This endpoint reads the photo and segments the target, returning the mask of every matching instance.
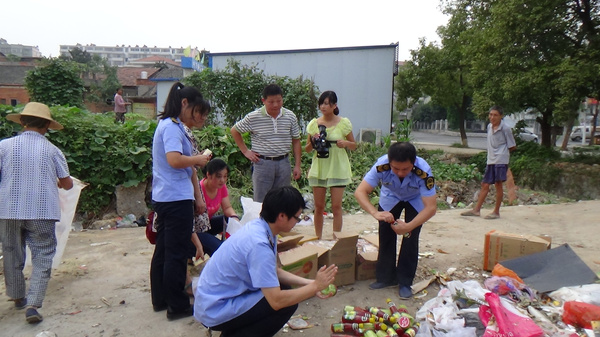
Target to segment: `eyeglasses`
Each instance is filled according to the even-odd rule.
[[[300,215],[299,217],[294,215],[295,216],[291,216],[295,219],[296,219],[297,222],[299,222],[303,220],[304,216],[305,215],[301,214]]]

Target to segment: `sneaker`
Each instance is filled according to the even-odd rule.
[[[25,298],[21,298],[19,299],[14,299],[14,305],[15,309],[20,310],[24,309],[27,305],[27,299]]]
[[[38,313],[37,309],[33,307],[29,307],[26,311],[25,315],[26,317],[26,321],[31,324],[35,324],[41,322],[43,319],[42,315]]]
[[[173,312],[169,310],[167,310],[167,319],[171,321],[176,320],[183,318],[189,317],[193,315],[193,308],[191,305],[190,307],[182,311],[178,312]]]
[[[411,287],[405,286],[400,286],[399,289],[399,297],[402,299],[409,299],[413,296]]]
[[[398,285],[398,283],[396,282],[392,282],[388,283],[384,282],[374,282],[369,285],[369,289],[375,290],[380,289],[388,288],[393,287]]]

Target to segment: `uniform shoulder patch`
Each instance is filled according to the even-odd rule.
[[[427,172],[424,171],[416,166],[414,166],[412,171],[414,173],[425,181],[425,185],[428,190],[431,190],[435,185],[435,179],[433,176],[429,176]]]
[[[423,179],[426,179],[428,176],[427,172],[424,171],[416,166],[413,166],[413,173],[414,173],[418,176]]]
[[[428,176],[425,180],[425,184],[427,189],[430,190],[435,186],[435,180],[433,176]]]
[[[377,172],[391,171],[391,168],[389,164],[390,163],[385,163],[387,164],[378,165],[376,168]]]

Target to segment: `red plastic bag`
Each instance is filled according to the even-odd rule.
[[[600,321],[600,306],[598,306],[586,303],[574,301],[568,301],[564,303],[564,310],[562,318],[563,322],[574,326],[579,327],[586,329],[592,329],[591,321]]]
[[[156,231],[154,231],[153,227],[155,219],[155,215],[156,215],[154,211],[150,211],[147,218],[146,225],[146,236],[148,240],[151,244],[155,244],[156,242],[156,235],[157,235]]]
[[[498,295],[490,292],[485,294],[485,298],[489,306],[485,305],[480,305],[479,316],[482,322],[486,327],[483,337],[505,337],[509,336],[530,337],[539,337],[544,336],[544,332],[540,327],[536,325],[534,321],[528,317],[519,315],[511,311],[502,304]]]

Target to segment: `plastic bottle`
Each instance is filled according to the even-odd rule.
[[[376,333],[372,330],[367,330],[365,331],[363,336],[366,337],[378,337]]]
[[[375,323],[364,323],[362,327],[365,330],[387,330],[388,326],[384,323],[377,322]]]
[[[331,328],[332,332],[355,332],[359,330],[359,324],[357,323],[335,323],[331,325]]]
[[[397,332],[391,327],[386,330],[387,331],[387,335],[390,336],[399,336]]]
[[[395,314],[400,312],[395,303],[389,298],[386,301],[386,302],[388,305],[392,314]]]
[[[417,332],[417,330],[413,327],[406,329],[403,334],[402,337],[415,337]]]
[[[364,323],[368,322],[372,323],[376,322],[374,317],[355,315],[343,315],[342,318],[342,322],[345,323]]]
[[[386,337],[388,336],[387,332],[386,332],[382,330],[377,330],[376,332],[376,336],[379,337]]]
[[[366,309],[356,306],[345,305],[344,310],[345,312],[349,312],[364,313],[368,313],[370,314]]]
[[[405,330],[404,328],[400,327],[401,326],[397,323],[396,323],[392,325],[392,329],[394,329],[397,334],[402,336]]]
[[[407,329],[413,325],[414,323],[414,321],[410,315],[403,313],[397,318],[397,322],[396,323],[403,331]]]
[[[389,315],[379,308],[375,307],[368,307],[369,311],[375,316],[380,318],[383,322],[383,320],[387,320],[392,324],[396,322],[396,317],[392,316]]]

